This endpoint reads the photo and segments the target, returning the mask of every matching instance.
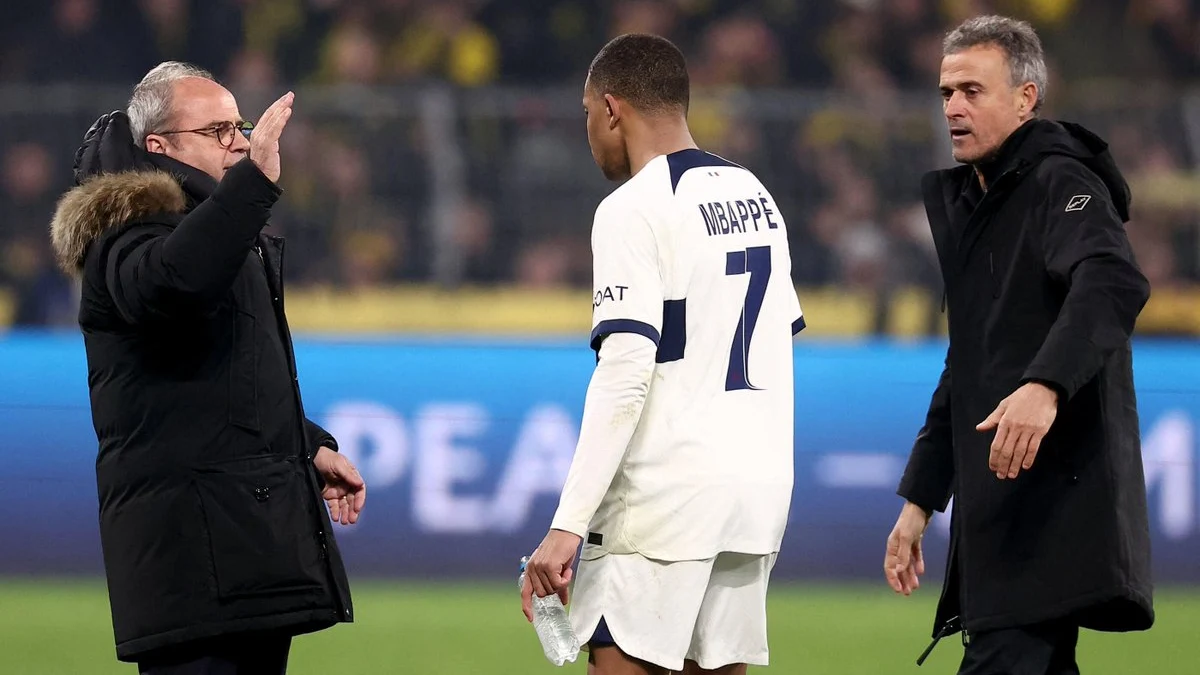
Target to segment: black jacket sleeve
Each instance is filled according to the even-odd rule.
[[[247,157],[231,167],[210,197],[198,205],[168,234],[149,228],[131,228],[119,236],[107,250],[106,259],[101,261],[106,286],[118,310],[126,321],[135,324],[151,319],[207,311],[228,292],[262,228],[267,224],[271,208],[282,192]]]
[[[954,466],[952,439],[951,392],[951,373],[948,354],[945,365],[931,400],[925,422],[916,439],[898,489],[898,494],[927,512],[944,511],[953,492]]]
[[[338,446],[336,440],[329,432],[321,427],[309,418],[305,418],[306,431],[311,448],[314,453],[322,446],[329,447],[331,450],[338,451]]]
[[[1108,190],[1098,176],[1076,161],[1063,159],[1052,164],[1045,205],[1043,243],[1044,261],[1050,277],[1067,288],[1066,295],[1056,320],[1036,356],[1026,371],[1022,382],[1040,381],[1058,389],[1061,401],[1069,400],[1080,388],[1095,376],[1108,356],[1130,340],[1138,316],[1149,297],[1149,284],[1137,265],[1121,219],[1111,202]]]

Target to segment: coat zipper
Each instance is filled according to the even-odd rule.
[[[992,202],[1008,193],[996,191],[1000,186],[1018,178],[1023,174],[1025,167],[1023,161],[997,177],[991,188],[984,191],[984,195],[970,215],[956,246],[956,252],[959,256],[958,265],[960,270],[964,268],[966,259],[982,235],[981,227],[985,227],[988,223],[981,223],[980,220],[990,218],[992,214],[988,213]]]
[[[996,278],[994,263],[994,256],[993,252],[989,250],[988,254],[989,272],[992,288],[992,295],[993,299],[997,299],[1001,296],[999,279]]]
[[[273,302],[273,310],[281,337],[285,342],[288,354],[290,371],[293,377],[293,391],[296,410],[299,418],[300,438],[305,442],[307,429],[305,423],[305,417],[299,391],[298,378],[291,338],[281,304],[282,286],[283,245],[280,240],[279,253],[279,284],[274,284],[272,271],[266,261],[260,245],[256,243],[255,248],[262,262],[264,273]],[[317,531],[316,535],[336,608],[336,612],[339,618],[350,618],[350,610],[346,608],[329,557],[326,537],[332,533],[326,533],[321,512],[325,505],[318,503],[316,507]],[[314,481],[313,453],[305,446],[303,456],[308,466],[305,469],[305,479],[314,494],[320,494],[321,486]]]
[[[918,658],[916,662],[917,666],[922,666],[925,661],[939,642],[951,633],[955,631],[959,617],[955,616],[945,622],[941,628],[935,635],[932,642]]]

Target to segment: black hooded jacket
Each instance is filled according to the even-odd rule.
[[[134,661],[156,651],[215,636],[257,630],[303,633],[353,619],[349,587],[311,459],[321,444],[337,449],[333,438],[304,415],[290,337],[283,309],[282,240],[261,234],[280,191],[248,158],[233,166],[219,183],[193,168],[159,155],[113,162],[93,168],[60,200],[51,231],[60,266],[81,280],[80,320],[87,357],[92,416],[98,441],[96,464],[100,531],[118,659]]]
[[[1064,618],[1090,629],[1113,631],[1142,630],[1153,624],[1149,529],[1132,364],[1131,333],[1149,294],[1149,285],[1137,266],[1123,225],[1129,218],[1130,192],[1103,140],[1078,125],[1035,119],[1022,125],[982,169],[988,189],[984,192],[972,167],[963,166],[926,175],[922,189],[945,284],[950,337],[946,363],[899,488],[899,495],[929,511],[944,510],[953,495],[951,552],[935,629],[983,631]],[[1059,391],[1058,413],[1031,469],[1001,481],[987,466],[994,433],[975,430],[1001,401],[1027,382],[1041,382]]]

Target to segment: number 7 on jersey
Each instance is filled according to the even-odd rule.
[[[748,355],[751,341],[764,299],[771,273],[771,246],[759,246],[736,251],[729,251],[726,256],[726,276],[750,274],[746,295],[738,325],[732,342],[725,391],[746,390],[758,390],[749,381]]]

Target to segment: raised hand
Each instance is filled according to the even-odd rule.
[[[264,175],[274,182],[278,181],[280,174],[279,139],[286,124],[291,115],[294,93],[288,92],[268,107],[259,120],[251,134],[249,154],[250,158]]]

